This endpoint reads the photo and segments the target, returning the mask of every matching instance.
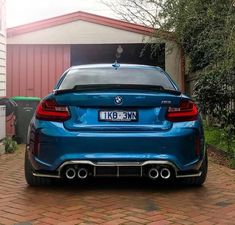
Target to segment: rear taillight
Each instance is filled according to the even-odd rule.
[[[171,121],[172,122],[177,122],[190,121],[197,120],[198,114],[198,110],[196,106],[192,101],[188,100],[183,100],[182,102],[181,100],[180,106],[176,108],[170,107],[169,106],[167,114],[166,116],[167,120]]]
[[[40,120],[45,120],[61,122],[68,120],[70,118],[70,114],[67,106],[62,106],[57,103],[54,99],[46,99],[48,100],[43,100],[38,106],[36,110],[36,118]]]

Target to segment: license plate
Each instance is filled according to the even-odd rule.
[[[137,111],[120,111],[114,110],[116,111],[100,111],[99,114],[99,120],[101,121],[118,122],[128,122],[137,121],[138,119],[138,115]]]

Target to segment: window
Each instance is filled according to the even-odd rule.
[[[104,68],[100,67],[96,68],[83,68],[71,69],[67,74],[60,85],[59,89],[71,89],[75,86],[84,85],[145,85],[160,86],[165,89],[175,90],[174,85],[164,72],[161,71],[152,67],[147,68],[141,67],[143,68],[135,68],[121,67],[117,70],[111,67],[111,68],[104,67]]]

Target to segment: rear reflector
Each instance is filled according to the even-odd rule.
[[[45,120],[61,122],[68,120],[70,118],[70,114],[67,106],[63,106],[59,105],[58,104],[54,99],[46,99],[48,100],[43,100],[38,106],[36,110],[36,118],[40,120]]]
[[[40,144],[39,133],[35,131],[34,136],[34,144],[32,150],[33,155],[38,156],[39,151],[40,147]]]
[[[198,157],[200,155],[201,143],[199,135],[196,135],[195,138],[195,152]]]
[[[182,102],[181,100],[180,106],[176,108],[169,107],[168,110],[166,117],[168,121],[175,122],[192,121],[197,120],[198,112],[198,110],[196,106],[192,101],[188,100],[183,100]]]

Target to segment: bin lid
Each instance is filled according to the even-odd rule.
[[[41,99],[37,97],[33,97],[19,96],[15,96],[11,98],[12,100],[17,101],[40,101]]]

